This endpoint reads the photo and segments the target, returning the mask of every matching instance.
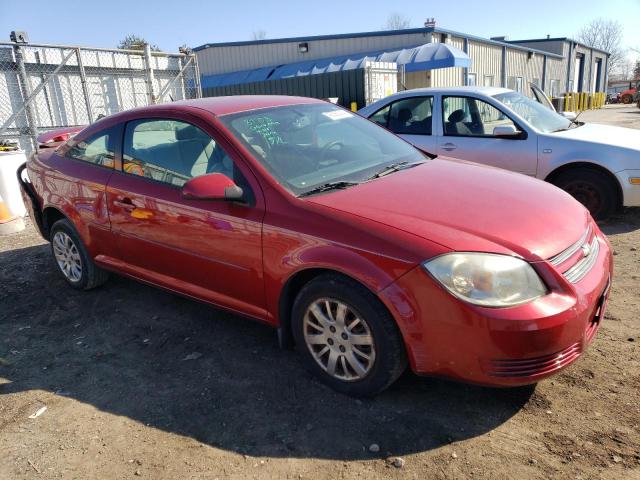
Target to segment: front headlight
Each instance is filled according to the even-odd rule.
[[[477,305],[489,307],[507,307],[526,303],[546,294],[547,290],[541,279],[530,265],[521,259],[504,255],[471,252],[446,254],[429,261],[423,263],[424,268],[449,291],[458,298]]]

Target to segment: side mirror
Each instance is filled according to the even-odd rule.
[[[510,138],[512,139],[517,138],[521,138],[523,132],[518,130],[512,125],[505,125],[501,126],[496,126],[493,131],[493,137],[502,138]]]
[[[562,116],[568,120],[573,121],[577,118],[576,112],[564,111],[562,112],[561,113],[561,117]]]
[[[193,178],[186,182],[182,188],[182,196],[187,199],[202,200],[213,200],[236,201],[243,199],[243,190],[234,183],[230,178],[223,174],[217,173],[212,173]]]

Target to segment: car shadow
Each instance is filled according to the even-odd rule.
[[[598,222],[600,229],[607,235],[614,235],[632,232],[636,230],[640,229],[640,207],[628,207],[623,209],[623,211],[616,214],[605,221]]]
[[[112,414],[121,415],[155,428],[189,437],[218,448],[254,456],[339,459],[343,460],[372,458],[367,446],[376,442],[382,449],[377,455],[400,455],[429,450],[456,441],[477,436],[496,428],[535,400],[534,387],[498,390],[417,377],[407,372],[395,385],[375,398],[360,400],[341,395],[320,384],[305,370],[294,351],[280,350],[271,328],[181,297],[114,275],[105,286],[88,292],[76,291],[67,286],[54,268],[47,244],[0,253],[1,324],[4,340],[0,345],[0,376],[7,381],[0,386],[0,394],[9,395],[38,388],[77,400]]]

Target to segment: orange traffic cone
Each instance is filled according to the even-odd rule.
[[[0,235],[18,232],[25,228],[24,220],[17,216],[12,215],[6,206],[1,197],[0,198]]]

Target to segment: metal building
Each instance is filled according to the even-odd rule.
[[[538,40],[508,41],[504,36],[488,39],[452,31],[430,25],[423,28],[331,35],[206,44],[194,49],[198,58],[204,96],[213,96],[233,94],[268,93],[292,94],[322,97],[338,97],[341,104],[346,105],[355,101],[361,108],[365,100],[358,88],[363,67],[357,60],[364,58],[387,61],[390,55],[430,44],[446,44],[450,49],[453,57],[468,56],[469,63],[451,61],[447,64],[439,64],[434,68],[428,63],[408,68],[399,75],[399,88],[408,88],[471,85],[501,86],[528,93],[527,83],[536,83],[551,97],[572,91],[600,92],[605,90],[608,53],[595,49],[591,49],[572,40],[550,38]]]

